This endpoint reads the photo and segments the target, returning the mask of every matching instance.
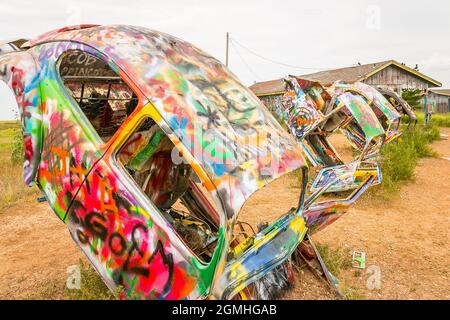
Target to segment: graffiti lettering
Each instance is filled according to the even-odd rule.
[[[115,232],[110,236],[108,243],[109,246],[114,255],[120,256],[123,255],[126,250],[126,242],[123,237],[119,233]]]
[[[101,214],[96,212],[91,212],[85,216],[85,223],[87,230],[88,230],[93,233],[93,235],[98,237],[102,240],[105,241],[107,237],[107,229],[104,224],[106,222],[106,218]]]
[[[134,225],[131,235],[132,235],[132,244],[129,250],[127,258],[123,267],[124,272],[130,271],[145,277],[149,277],[152,262],[158,258],[158,253],[163,263],[167,268],[167,279],[162,294],[163,295],[167,294],[172,286],[173,276],[173,258],[171,253],[166,255],[161,241],[158,239],[155,249],[145,264],[136,264],[132,263],[134,256],[138,261],[145,256],[148,243],[144,240],[147,235],[147,227],[141,224]],[[119,280],[122,284],[123,279],[122,275]],[[157,271],[162,275],[161,269]],[[137,253],[138,257],[134,254]]]

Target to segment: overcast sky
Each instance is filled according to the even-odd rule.
[[[0,40],[20,38],[31,38],[53,29],[80,23],[111,24],[133,24],[165,32],[189,41],[222,61],[225,55],[225,32],[229,32],[233,42],[230,48],[229,67],[247,86],[256,81],[275,79],[288,74],[299,75],[314,72],[326,68],[334,68],[394,59],[413,67],[418,64],[421,72],[443,83],[443,87],[450,87],[450,0],[417,1],[368,0],[329,1],[259,0],[255,1],[213,0],[147,0],[137,1],[127,0],[89,1],[74,1],[28,0],[10,1],[0,0]],[[12,95],[0,81],[0,119],[12,119],[15,105]],[[282,65],[270,62],[266,59],[286,64]]]

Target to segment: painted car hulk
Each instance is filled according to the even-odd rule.
[[[56,215],[67,225],[72,236],[111,290],[123,286],[122,294],[131,298],[154,299],[198,299],[209,298],[228,299],[242,295],[244,290],[289,259],[308,231],[306,216],[307,211],[333,213],[349,205],[354,200],[332,201],[313,204],[320,190],[305,200],[307,168],[297,143],[277,122],[256,97],[231,74],[220,62],[193,46],[172,36],[138,27],[85,25],[52,31],[31,41],[5,43],[0,48],[0,76],[11,88],[15,94],[21,117],[25,149],[24,178],[28,185],[37,183]],[[256,191],[281,176],[299,168],[303,170],[303,186],[297,206],[288,212],[280,212],[280,219],[240,242],[234,235],[238,214],[247,199]],[[359,189],[366,188],[374,178],[369,175]]]

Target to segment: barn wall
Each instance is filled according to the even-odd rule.
[[[449,96],[436,94],[430,91],[427,97],[427,103],[431,104],[433,112],[436,113],[443,113],[450,112],[450,98]]]
[[[429,83],[411,73],[408,72],[400,68],[391,65],[375,74],[363,81],[364,83],[376,86],[387,88],[395,91],[399,93],[404,89],[415,89],[417,88],[422,90],[428,88]]]
[[[274,112],[275,110],[275,106],[277,105],[281,105],[281,102],[282,96],[280,93],[279,95],[275,95],[263,96],[259,97],[259,98],[270,112]]]

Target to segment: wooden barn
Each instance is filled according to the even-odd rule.
[[[427,96],[427,101],[431,106],[433,113],[445,113],[450,112],[450,89],[430,89]]]
[[[389,60],[380,62],[330,70],[323,71],[311,74],[299,75],[299,77],[320,82],[327,85],[339,80],[345,81],[351,83],[359,81],[371,85],[392,90],[400,94],[403,89],[419,89],[423,90],[436,87],[442,87],[441,83],[423,74],[418,71],[398,62],[394,60]],[[271,111],[273,105],[278,102],[284,92],[284,84],[283,79],[277,79],[253,84],[250,88],[265,104]]]

